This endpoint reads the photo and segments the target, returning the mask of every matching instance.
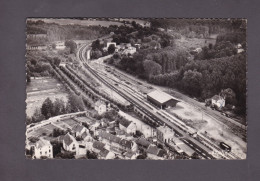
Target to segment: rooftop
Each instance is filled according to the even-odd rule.
[[[98,141],[94,141],[93,144],[93,148],[95,148],[99,150],[100,150],[104,149],[105,145],[104,143]]]
[[[50,142],[41,138],[41,139],[38,140],[35,145],[36,148],[41,148],[47,146],[51,146]]]
[[[177,99],[166,93],[161,91],[156,90],[154,91],[153,91],[146,95],[154,99],[160,103],[161,103],[161,104],[166,102],[172,99],[179,101],[181,101]]]
[[[75,124],[77,125],[73,126],[72,131],[77,132],[81,132],[84,128],[85,127],[79,124]]]
[[[137,138],[136,143],[145,147],[149,147],[150,144],[151,143],[144,138],[142,137],[138,139]]]
[[[120,119],[119,121],[119,125],[120,124],[125,127],[127,128],[132,122],[125,119]]]
[[[64,138],[63,139],[66,145],[68,145],[68,146],[72,143],[76,141],[75,138],[68,133],[64,136]]]

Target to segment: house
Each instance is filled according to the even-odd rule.
[[[142,137],[140,137],[140,138],[136,140],[136,144],[137,144],[139,148],[147,149],[151,143],[149,141]]]
[[[147,152],[147,157],[151,159],[163,159],[163,157],[166,153],[165,151],[159,148],[155,145],[149,145],[149,146],[146,152]]]
[[[116,48],[116,45],[117,47],[116,42],[107,42],[106,49],[107,47],[107,50],[110,45],[114,45]]]
[[[82,137],[83,141],[88,142],[93,141],[93,139],[89,133],[85,132],[81,135],[81,139]]]
[[[63,141],[63,146],[64,150],[72,152],[76,152],[77,153],[79,148],[79,144],[78,143],[74,137],[68,133],[64,136]]]
[[[83,126],[79,124],[77,124],[73,126],[72,129],[73,134],[74,132],[75,137],[78,137],[79,135],[79,137],[84,133],[89,131]]]
[[[131,46],[127,48],[123,51],[123,54],[127,55],[130,54],[132,55],[133,54],[136,52],[136,47],[133,47]]]
[[[108,150],[104,148],[105,149],[103,149],[99,152],[98,157],[100,159],[115,159],[115,154],[113,152],[109,151]]]
[[[168,143],[175,137],[174,132],[173,130],[166,126],[161,126],[157,128],[157,140],[162,143]]]
[[[132,141],[124,139],[121,139],[119,145],[120,143],[120,145],[123,150],[136,152],[138,149],[138,147],[136,143]]]
[[[34,150],[33,158],[39,159],[40,158],[44,157],[49,158],[53,158],[53,148],[50,142],[51,141],[46,140],[42,138],[40,138],[34,145],[33,147],[32,145],[32,149]]]
[[[95,109],[98,113],[100,115],[106,112],[107,110],[106,104],[102,101],[100,101],[100,100],[96,102],[95,105]]]
[[[124,156],[125,156],[125,159],[129,159],[132,160],[137,158],[138,154],[134,152],[130,151],[127,151]]]
[[[119,122],[119,128],[129,134],[136,134],[137,127],[135,123],[127,120],[125,119],[120,119]]]
[[[136,143],[135,142],[120,138],[116,136],[106,132],[102,130],[101,130],[97,132],[99,133],[98,134],[100,141],[109,146],[109,149],[119,153],[130,150],[133,151],[137,151],[138,147]]]
[[[219,95],[216,95],[211,98],[211,102],[212,106],[216,106],[221,109],[221,108],[225,106],[225,98]]]
[[[105,148],[105,144],[99,141],[94,141],[92,147],[92,149],[91,150],[96,153],[98,153]]]

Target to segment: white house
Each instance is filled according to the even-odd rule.
[[[66,151],[75,152],[77,153],[79,148],[79,144],[73,136],[68,133],[64,136],[63,141],[63,147]]]
[[[42,157],[53,158],[53,148],[50,142],[50,141],[45,140],[42,138],[40,138],[35,144],[33,147],[34,151],[34,153],[33,158],[34,158],[38,159]]]
[[[102,101],[100,101],[100,100],[96,102],[95,105],[95,109],[98,113],[100,115],[106,112],[107,110],[106,104]]]
[[[135,123],[132,122],[125,119],[121,119],[119,122],[119,128],[129,134],[136,134],[137,127]]]
[[[214,95],[216,96],[213,96],[211,100],[212,106],[218,106],[216,107],[221,108],[225,106],[225,98],[223,98],[223,97],[219,95]]]
[[[168,143],[175,137],[174,135],[174,131],[168,127],[166,126],[161,126],[157,128],[157,140],[163,143]]]
[[[107,44],[106,49],[107,47],[107,50],[110,45],[114,45],[116,48],[116,45],[117,47],[116,42],[107,42]]]
[[[129,47],[123,51],[123,54],[127,54],[125,55],[130,54],[131,54],[131,55],[135,53],[136,51],[136,47],[133,47],[131,46]]]

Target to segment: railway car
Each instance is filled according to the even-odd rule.
[[[220,142],[220,148],[228,152],[230,152],[231,151],[231,147],[225,143],[224,142]]]

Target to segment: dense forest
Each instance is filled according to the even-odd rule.
[[[219,93],[223,90],[231,90],[234,94],[235,99],[230,99],[226,100],[226,105],[236,105],[236,112],[243,115],[246,113],[246,40],[245,21],[235,20],[218,20],[214,21],[210,20],[184,20],[167,19],[163,20],[151,20],[152,26],[150,30],[144,31],[143,36],[138,37],[139,31],[133,35],[132,31],[129,36],[126,31],[119,33],[114,37],[119,37],[119,42],[124,41],[125,38],[130,37],[129,43],[133,40],[135,44],[139,39],[142,44],[141,48],[132,56],[124,56],[116,54],[106,62],[113,65],[118,68],[157,85],[172,87],[177,89],[193,97],[197,97],[199,100],[203,101]],[[211,44],[201,48],[201,51],[192,56],[188,50],[175,46],[176,36],[170,36],[169,31],[159,31],[155,28],[164,28],[178,33],[185,38],[190,38],[190,32],[194,33],[193,38],[204,38],[208,36],[212,33],[218,34],[215,45]],[[240,44],[244,51],[238,53],[238,45]],[[162,40],[164,36],[168,38],[165,45]],[[150,43],[154,46],[143,46]],[[156,42],[164,46],[156,46]],[[124,37],[121,41],[120,37]]]

